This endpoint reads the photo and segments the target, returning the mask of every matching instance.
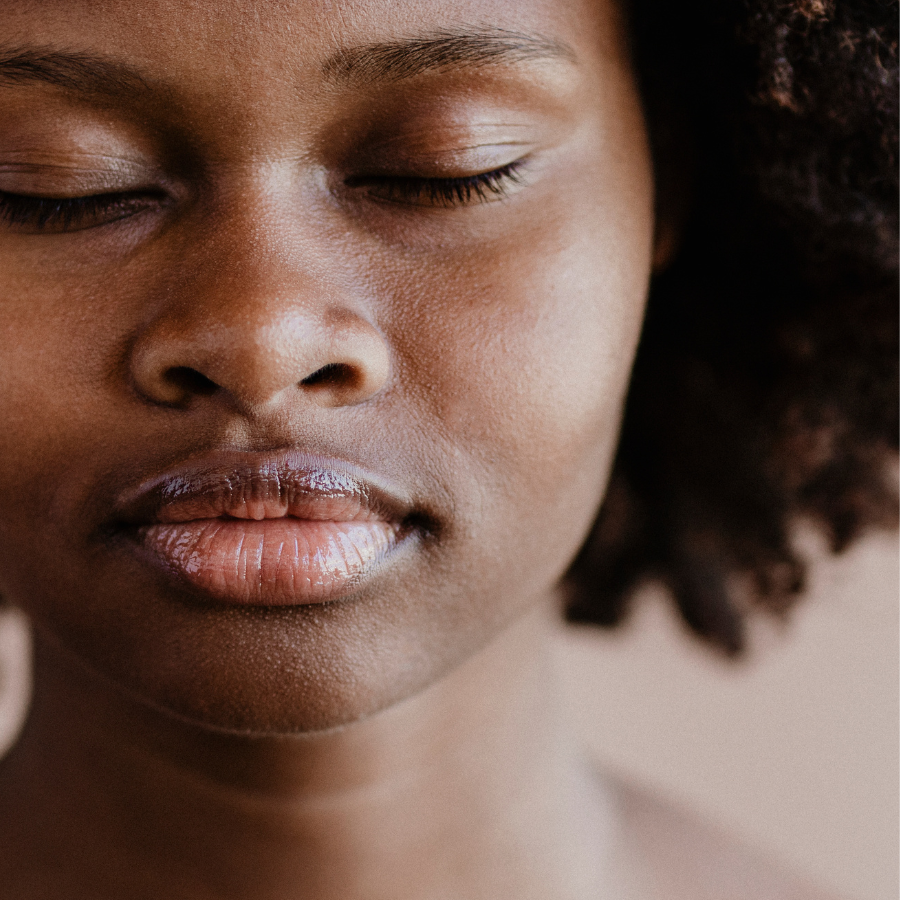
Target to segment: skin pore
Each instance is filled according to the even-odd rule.
[[[0,768],[0,884],[16,898],[462,898],[558,899],[651,896],[623,880],[631,850],[616,849],[611,799],[582,761],[559,717],[549,649],[555,586],[582,542],[602,497],[653,261],[653,191],[647,139],[618,10],[610,0],[274,2],[151,0],[7,0],[0,9],[0,405],[0,594],[29,613],[36,632],[35,702],[21,740]],[[138,549],[121,500],[180,467],[247,458],[257,465],[286,452],[350,468],[394,503],[400,539],[324,602],[251,606],[205,593]]]

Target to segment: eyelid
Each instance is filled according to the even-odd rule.
[[[42,162],[39,154],[29,154],[27,161],[13,161],[6,155],[0,154],[0,191],[25,195],[57,198],[82,197],[105,193],[116,193],[154,188],[169,188],[159,172],[144,164],[115,157],[92,155],[81,164],[74,159],[70,162],[50,161],[46,153]]]
[[[347,187],[366,189],[370,200],[401,206],[437,209],[462,208],[505,200],[510,190],[521,183],[523,170],[529,159],[525,156],[498,168],[457,177],[364,176],[346,181]]]
[[[367,175],[384,177],[397,176],[416,178],[446,179],[479,175],[523,161],[534,152],[534,144],[524,142],[504,142],[443,149],[435,152],[412,155],[397,153],[383,160],[371,160],[358,168]]]
[[[355,155],[392,156],[398,153],[411,156],[431,154],[445,149],[452,150],[509,144],[532,145],[540,142],[545,132],[534,122],[519,123],[511,122],[480,122],[450,117],[446,118],[432,115],[422,120],[402,122],[392,121],[365,135],[352,150]]]

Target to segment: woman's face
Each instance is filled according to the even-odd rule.
[[[409,696],[473,654],[525,610],[549,596],[584,538],[601,500],[640,324],[652,253],[652,180],[643,122],[617,11],[610,0],[353,0],[218,0],[5,0],[0,9],[0,416],[0,592],[27,610],[42,633],[148,701],[208,724],[259,731],[309,730],[347,722]]]

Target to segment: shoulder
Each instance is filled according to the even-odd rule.
[[[793,900],[840,900],[797,878],[761,853],[699,816],[664,800],[652,792],[613,779],[610,784],[618,815],[619,829],[618,841],[622,868],[632,871],[641,882],[632,893],[643,900]]]

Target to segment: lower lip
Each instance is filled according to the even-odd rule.
[[[212,599],[234,605],[253,606],[281,606],[319,604],[335,600],[352,589],[382,561],[397,544],[398,526],[384,521],[342,522],[286,518],[255,520],[218,518],[147,526],[139,530],[140,542],[161,560],[168,569]]]

